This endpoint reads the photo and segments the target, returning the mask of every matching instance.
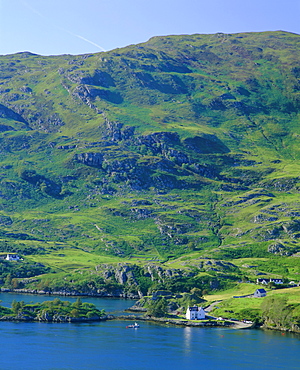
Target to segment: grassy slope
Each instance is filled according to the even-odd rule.
[[[298,287],[276,290],[267,290],[267,297],[261,298],[233,298],[233,295],[237,295],[241,293],[240,295],[253,294],[256,288],[252,283],[252,290],[250,286],[240,286],[239,289],[235,289],[231,291],[224,292],[224,294],[219,294],[207,296],[206,298],[209,302],[218,301],[223,301],[218,303],[217,304],[211,314],[217,317],[230,318],[232,317],[240,319],[249,319],[249,312],[252,312],[253,315],[257,314],[259,318],[261,310],[261,306],[264,300],[268,297],[273,297],[271,298],[279,297],[287,299],[287,304],[293,307],[293,317],[299,318],[300,288]]]
[[[238,266],[232,275],[255,279],[257,272],[295,279],[300,271],[293,255],[298,252],[299,188],[298,141],[299,133],[299,36],[283,32],[155,37],[146,43],[95,55],[44,57],[23,53],[1,57],[2,80],[0,102],[15,113],[1,111],[0,124],[13,127],[0,133],[1,197],[0,213],[2,249],[13,246],[19,250],[42,249],[46,254],[25,257],[29,260],[48,264],[57,269],[69,270],[90,267],[100,262],[126,260],[130,257],[148,256],[170,262],[167,266],[185,268],[196,265],[203,257],[228,261]],[[134,190],[124,174],[128,169],[110,171],[85,165],[74,160],[76,153],[104,153],[106,163],[135,157],[139,165],[149,169],[162,158],[170,161],[166,167],[156,167],[151,176],[143,174],[145,181],[171,175],[171,181],[184,181],[184,186],[151,183],[149,187]],[[163,131],[179,133],[181,143],[171,143],[171,148],[189,156],[189,160],[216,171],[209,175],[195,173],[194,166],[179,164],[171,151],[156,153],[153,147],[122,139],[106,145],[112,138],[106,129],[106,120],[135,127],[135,137]],[[41,183],[33,184],[20,179],[20,174],[24,169],[31,170],[61,186],[59,193],[49,195]],[[184,139],[202,137],[201,146],[196,150],[186,145]],[[273,243],[279,243],[283,257],[266,252]],[[200,269],[198,274],[225,275],[223,270],[215,271]],[[187,256],[185,261],[177,260],[182,255]],[[145,210],[152,214],[144,218]]]

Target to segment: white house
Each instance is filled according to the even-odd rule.
[[[257,280],[257,284],[264,284],[266,285],[270,283],[270,282],[274,282],[273,283],[278,285],[279,284],[283,284],[283,280],[282,279],[270,278],[271,279],[263,278],[258,278]]]
[[[7,254],[6,258],[5,259],[9,261],[19,261],[20,259],[19,255],[17,254]]]
[[[203,308],[202,307],[194,306],[192,307],[188,307],[186,313],[186,319],[191,320],[196,320],[205,319],[205,312]]]
[[[283,280],[281,279],[270,278],[270,282],[272,282],[276,284],[283,284]]]
[[[265,289],[261,288],[262,289],[257,289],[254,293],[254,297],[265,297],[267,295],[267,291],[266,293]]]

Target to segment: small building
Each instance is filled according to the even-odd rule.
[[[272,282],[276,284],[283,284],[283,280],[281,279],[270,278],[270,282]]]
[[[254,293],[254,297],[260,297],[258,298],[262,297],[265,297],[267,295],[267,291],[266,293],[265,289],[261,288],[262,289],[257,289]]]
[[[8,253],[6,256],[5,260],[12,261],[19,261],[20,259],[19,255],[14,253]]]
[[[205,316],[206,314],[203,308],[195,305],[196,306],[190,307],[188,307],[186,313],[186,319],[191,320],[198,320],[205,319]]]
[[[273,283],[277,285],[282,284],[283,284],[283,280],[282,279],[270,278],[271,279],[263,278],[258,278],[257,280],[257,284],[262,284],[266,285],[272,282]]]
[[[266,285],[271,281],[269,279],[263,278],[258,278],[257,280],[257,284],[262,284]]]

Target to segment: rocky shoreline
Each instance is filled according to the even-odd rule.
[[[19,322],[41,322],[50,323],[48,322],[57,323],[73,323],[88,322],[105,321],[110,319],[112,319],[107,316],[99,317],[90,317],[92,318],[80,317],[78,318],[60,315],[57,315],[57,316],[50,319],[44,318],[32,318],[25,316],[18,316],[14,317],[10,316],[4,316],[0,317],[0,321]]]
[[[261,326],[261,329],[265,330],[280,331],[284,334],[284,332],[293,333],[295,333],[300,334],[300,327],[297,325],[293,325],[291,329],[289,328],[274,326],[264,324],[264,325]]]
[[[136,321],[143,321],[159,323],[164,324],[170,324],[178,326],[201,327],[230,327],[234,325],[234,323],[228,322],[206,321],[201,322],[197,321],[193,321],[184,319],[176,319],[168,317],[168,318],[164,317],[162,318],[146,316],[140,316],[126,315],[122,315],[120,316],[116,316],[110,319],[113,319],[111,320],[133,321],[133,319]]]
[[[127,311],[135,313],[135,315],[122,315],[118,316],[112,315],[106,315],[102,317],[92,318],[58,317],[53,320],[35,320],[25,317],[12,317],[6,316],[0,317],[0,321],[29,322],[61,322],[72,323],[97,321],[118,320],[129,320],[150,321],[163,324],[170,324],[179,326],[198,327],[229,327],[237,329],[246,329],[259,328],[255,325],[244,324],[241,322],[219,321],[212,321],[196,322],[183,319],[163,318],[144,316],[139,316],[138,313],[145,314],[146,310],[139,307],[134,306],[127,310]],[[109,298],[132,299],[138,299],[139,297],[132,295],[121,294],[117,296],[116,295],[95,293],[82,293],[75,291],[56,291],[50,292],[41,290],[19,289],[14,289],[0,288],[0,292],[4,293],[33,294],[49,296],[67,296]],[[266,325],[258,327],[264,330],[271,330],[294,333],[300,333],[300,329],[297,325],[292,329],[274,327]]]
[[[145,317],[140,316],[128,315],[121,315],[117,316],[113,315],[106,315],[102,317],[94,317],[88,318],[84,317],[80,318],[76,318],[67,316],[58,315],[50,319],[46,318],[39,318],[33,319],[22,315],[14,317],[10,316],[6,316],[0,317],[0,321],[25,322],[48,322],[59,323],[69,323],[92,322],[113,320],[128,321],[141,321],[154,322],[164,324],[170,324],[179,326],[200,327],[230,327],[235,324],[228,322],[216,322],[212,321],[196,322],[186,320],[167,318],[161,318],[145,316]]]

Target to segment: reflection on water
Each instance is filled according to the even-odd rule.
[[[192,333],[192,328],[190,327],[187,327],[183,328],[183,338],[184,348],[186,353],[189,353],[191,349]]]

